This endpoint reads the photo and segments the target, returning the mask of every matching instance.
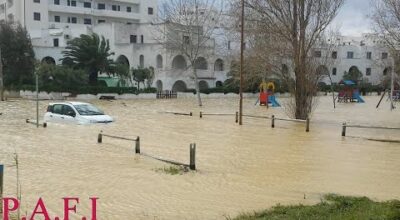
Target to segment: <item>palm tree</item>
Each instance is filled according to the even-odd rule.
[[[110,73],[114,65],[113,60],[108,58],[112,55],[115,55],[110,50],[109,40],[105,40],[104,36],[99,37],[97,34],[87,35],[82,34],[79,38],[76,38],[68,42],[67,45],[66,50],[62,52],[65,57],[61,59],[63,63],[71,65],[75,68],[81,69],[85,69],[89,74],[89,83],[93,85],[97,84],[98,72],[105,72]]]

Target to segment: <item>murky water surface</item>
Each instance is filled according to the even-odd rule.
[[[302,124],[278,121],[275,129],[270,128],[270,119],[245,119],[243,127],[234,124],[234,116],[222,117],[209,116],[199,119],[195,99],[171,100],[100,101],[93,102],[107,113],[116,118],[117,122],[109,125],[79,126],[51,124],[45,129],[25,124],[25,118],[35,118],[35,103],[27,100],[14,100],[0,103],[0,161],[7,165],[5,173],[5,195],[15,196],[16,181],[13,155],[16,151],[19,156],[23,203],[22,212],[31,212],[40,196],[53,216],[63,216],[63,204],[61,198],[75,196],[81,199],[75,219],[81,219],[82,215],[90,216],[89,197],[99,196],[98,213],[99,219],[119,220],[124,219],[223,219],[227,216],[234,216],[241,212],[262,209],[278,203],[284,204],[311,203],[318,202],[322,194],[331,193],[367,196],[377,200],[400,199],[400,144],[368,141],[368,137],[381,139],[400,140],[399,131],[388,131],[348,129],[349,137],[341,138],[341,123],[345,121],[356,124],[400,127],[400,109],[391,112],[386,102],[379,110],[374,109],[379,97],[366,97],[367,104],[340,104],[334,111],[329,97],[322,97],[312,118],[311,133],[306,133]],[[109,134],[131,137],[141,136],[142,152],[184,162],[189,161],[189,143],[197,142],[197,164],[198,172],[175,176],[154,171],[168,165],[140,156],[135,156],[133,143],[105,138],[102,145],[95,143],[100,129]],[[237,99],[206,99],[202,111],[206,113],[235,113],[237,104]],[[286,116],[283,108],[271,109],[254,106],[255,99],[245,100],[245,114]],[[159,113],[163,111],[194,112],[194,117],[177,116]],[[41,115],[45,112],[47,101],[42,101],[40,107]]]

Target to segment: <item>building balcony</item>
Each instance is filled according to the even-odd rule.
[[[103,10],[93,9],[93,14],[94,16],[103,17],[110,17],[120,19],[136,20],[140,20],[140,15],[139,13],[129,12],[117,11],[107,10]]]
[[[48,7],[50,12],[67,13],[77,14],[86,15],[90,15],[93,13],[93,9],[89,8],[79,7],[73,7],[62,5],[58,5],[50,4]]]

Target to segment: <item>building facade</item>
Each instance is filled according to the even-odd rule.
[[[333,83],[338,83],[343,79],[343,75],[349,72],[353,68],[357,68],[362,73],[364,82],[376,85],[381,84],[385,79],[390,78],[394,64],[394,60],[390,55],[390,51],[384,46],[384,42],[375,35],[371,34],[364,34],[360,37],[341,36],[334,39],[330,39],[328,43],[329,50],[323,47],[313,49],[313,56],[318,59],[326,60],[324,66],[331,75]],[[324,81],[329,84],[331,83],[326,77]]]
[[[110,41],[111,51],[115,53],[113,59],[125,62],[131,67],[152,67],[156,70],[153,86],[161,90],[170,90],[183,91],[195,86],[188,63],[185,57],[174,52],[166,50],[160,42],[155,39],[156,31],[153,21],[157,18],[158,6],[158,0],[26,0],[0,0],[0,20],[14,21],[22,24],[29,32],[37,60],[61,64],[62,52],[65,48],[68,41],[81,35],[95,33],[104,37]],[[227,67],[225,59],[222,55],[215,52],[217,48],[214,44],[213,52],[199,58],[205,63],[198,70],[199,80],[201,88],[215,87],[227,79]]]

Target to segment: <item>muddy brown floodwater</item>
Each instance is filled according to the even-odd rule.
[[[341,124],[345,121],[356,124],[400,127],[400,109],[391,112],[387,101],[379,110],[374,109],[379,97],[366,97],[366,104],[338,104],[338,108],[334,111],[329,97],[321,97],[317,108],[312,117],[311,132],[306,133],[302,124],[277,121],[275,129],[270,128],[270,119],[245,119],[242,128],[234,123],[234,116],[224,117],[206,116],[199,120],[199,110],[194,99],[166,100],[96,101],[94,103],[116,119],[115,123],[107,125],[81,126],[50,124],[47,129],[39,129],[25,123],[25,118],[35,118],[35,102],[25,100],[13,100],[0,103],[0,161],[6,165],[5,176],[5,195],[16,196],[16,181],[13,154],[17,152],[19,157],[22,192],[22,213],[31,213],[39,197],[43,198],[48,209],[53,217],[63,215],[63,197],[79,197],[78,215],[73,215],[75,220],[84,215],[89,216],[90,210],[89,197],[98,196],[98,218],[109,220],[160,219],[223,219],[227,216],[235,216],[239,213],[267,208],[275,204],[311,204],[319,201],[322,195],[329,193],[364,196],[379,200],[400,199],[400,144],[370,141],[365,138],[400,140],[399,131],[364,130],[351,128],[346,131],[349,137],[341,138]],[[184,162],[189,161],[189,143],[197,142],[197,171],[180,175],[171,175],[154,171],[169,165],[140,156],[135,156],[133,143],[105,138],[100,146],[96,141],[100,129],[109,134],[131,137],[141,136],[142,152]],[[235,113],[237,104],[237,99],[206,99],[201,110],[206,113]],[[286,116],[282,108],[268,109],[254,105],[255,99],[246,99],[245,114]],[[177,116],[159,113],[161,111],[194,112],[194,117]],[[40,103],[41,116],[46,111],[47,100]]]

